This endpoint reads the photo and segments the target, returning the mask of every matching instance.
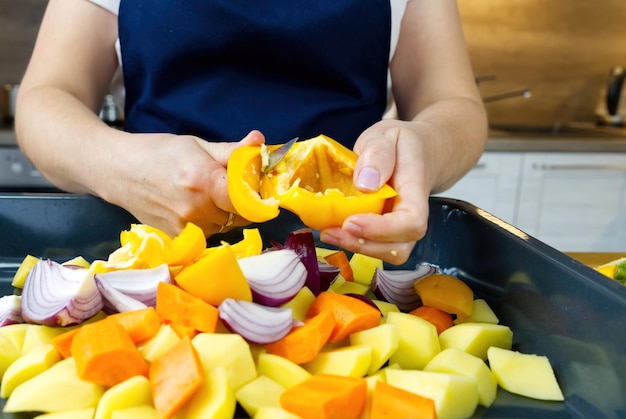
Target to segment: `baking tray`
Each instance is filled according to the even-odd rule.
[[[545,355],[549,357],[566,398],[565,402],[543,402],[516,396],[500,389],[495,404],[488,409],[478,407],[474,418],[626,418],[626,287],[601,275],[590,268],[467,202],[433,196],[430,202],[428,234],[416,246],[408,262],[395,268],[410,269],[420,262],[433,263],[466,281],[478,297],[486,299],[503,324],[510,326],[514,333],[514,349],[524,352]],[[119,233],[136,220],[125,211],[90,196],[61,194],[16,194],[0,194],[0,292],[12,292],[9,283],[21,259],[27,254],[61,260],[81,255],[89,259],[104,258],[119,245]],[[265,240],[283,241],[290,231],[303,226],[291,215],[285,212],[279,218],[258,226]],[[234,231],[225,236],[213,237],[213,244],[222,239],[237,240],[242,232]],[[27,415],[0,416],[0,418],[19,418]]]

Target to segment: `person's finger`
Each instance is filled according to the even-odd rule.
[[[403,263],[408,259],[415,244],[415,241],[393,242],[381,242],[363,238],[352,234],[347,231],[340,228],[333,228],[324,230],[320,234],[321,241],[347,250],[351,252],[363,254],[378,258],[385,261],[396,265]]]
[[[197,142],[203,150],[204,150],[215,160],[225,167],[232,152],[232,151],[241,146],[262,145],[265,141],[265,137],[259,130],[253,130],[244,137],[244,138],[237,142],[227,143],[229,142],[213,142],[197,139]]]
[[[398,130],[387,130],[371,129],[364,132],[355,145],[354,151],[359,155],[353,177],[355,186],[363,192],[371,192],[377,190],[390,180],[396,164],[396,155],[398,136]]]

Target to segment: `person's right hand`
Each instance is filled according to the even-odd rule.
[[[264,136],[258,131],[252,131],[239,142],[209,142],[193,136],[164,134],[128,134],[131,138],[123,145],[124,155],[112,162],[114,176],[103,182],[108,182],[102,190],[107,192],[101,194],[103,199],[126,209],[142,223],[156,227],[171,235],[179,233],[188,221],[201,227],[207,236],[230,229],[221,227],[227,224],[231,213],[236,214],[231,227],[249,224],[248,221],[237,215],[228,195],[227,186],[226,167],[229,156],[234,149],[243,145],[258,145],[264,143]]]

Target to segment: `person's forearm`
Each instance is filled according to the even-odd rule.
[[[21,88],[16,116],[15,127],[19,146],[24,153],[47,179],[62,189],[70,192],[100,195],[104,193],[105,186],[101,180],[108,178],[104,174],[110,166],[108,163],[120,155],[115,146],[117,138],[127,134],[109,127],[100,120],[93,110],[88,109],[79,100],[67,93],[53,87]]]
[[[487,120],[483,104],[474,99],[463,97],[455,97],[438,102],[426,108],[412,119],[417,124],[427,124],[425,128],[430,133],[425,137],[427,154],[426,159],[431,171],[430,180],[432,193],[441,192],[449,188],[461,178],[476,164],[484,149],[487,136]]]

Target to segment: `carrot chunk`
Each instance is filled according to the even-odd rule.
[[[153,307],[148,307],[144,309],[112,314],[113,315],[108,316],[122,326],[126,331],[134,342],[137,343],[152,337],[159,331],[162,323],[156,311]]]
[[[445,330],[454,325],[454,320],[451,314],[439,309],[433,307],[427,306],[421,306],[409,312],[410,313],[430,322],[436,327],[438,335]]]
[[[297,364],[301,364],[313,360],[326,343],[334,327],[334,320],[332,312],[328,311],[324,311],[316,315],[305,320],[303,325],[294,327],[288,334],[279,340],[265,345],[267,352],[272,354],[281,356]]]
[[[307,317],[315,316],[319,313],[326,311],[330,311],[333,315],[335,322],[334,327],[329,339],[332,344],[341,341],[346,338],[352,333],[368,329],[379,325],[381,320],[381,314],[379,310],[363,301],[350,296],[327,291],[319,294],[311,304],[307,313]]]
[[[383,381],[378,381],[375,386],[370,409],[370,419],[396,419],[401,418],[424,419],[436,419],[436,413],[435,404],[433,400],[391,385]]]
[[[150,365],[149,373],[153,402],[159,418],[165,419],[173,417],[198,390],[204,382],[204,374],[199,357],[189,338],[185,337],[169,350]]]
[[[78,374],[82,379],[102,385],[106,387],[110,387],[136,375],[148,375],[148,365],[126,331],[116,322],[108,318],[96,322],[87,324],[79,328],[72,340],[70,351],[75,360]]]
[[[344,251],[338,251],[325,256],[324,258],[326,262],[338,268],[339,268],[341,276],[347,281],[354,281],[354,277],[352,267],[346,254]]]
[[[54,336],[51,340],[51,344],[55,347],[60,356],[65,359],[71,356],[71,347],[74,337],[78,332],[81,328],[73,328],[59,335]]]
[[[359,377],[352,377],[324,374],[317,374],[282,392],[279,400],[282,408],[299,416],[304,419],[357,419],[361,417],[365,407],[367,395],[367,388],[366,379]]]
[[[180,325],[192,328],[200,332],[214,333],[216,329],[218,320],[218,309],[199,298],[192,295],[175,285],[162,282],[157,287],[156,310],[159,316],[167,322],[176,323]]]

